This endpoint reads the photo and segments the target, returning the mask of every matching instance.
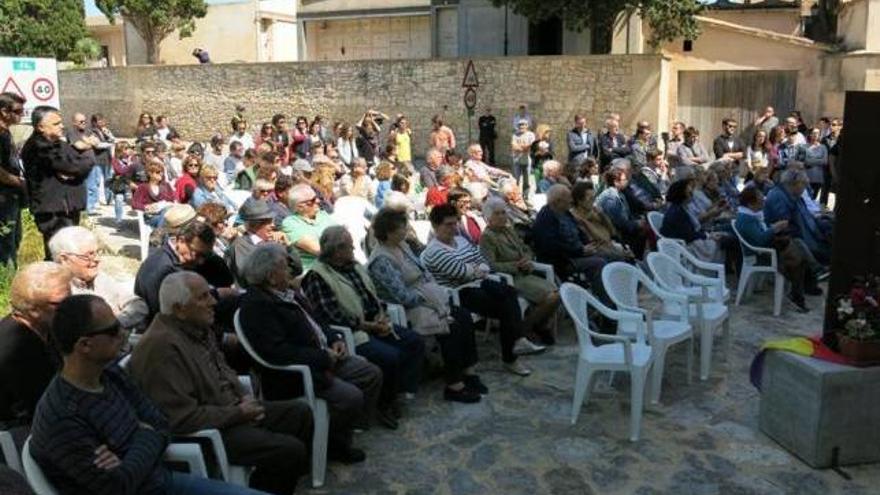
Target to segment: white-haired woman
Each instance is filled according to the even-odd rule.
[[[547,160],[542,165],[543,178],[538,183],[537,188],[539,194],[546,194],[552,185],[561,184],[571,187],[569,180],[563,175],[563,168],[561,163],[555,160]]]
[[[560,300],[556,285],[543,277],[534,274],[533,252],[512,227],[507,216],[507,205],[504,200],[494,197],[487,200],[483,206],[483,214],[487,221],[487,226],[482,235],[479,244],[481,251],[490,264],[492,271],[510,274],[513,278],[517,292],[531,304],[532,309],[524,320],[525,327],[548,343],[552,343],[556,340],[550,323],[558,308]]]

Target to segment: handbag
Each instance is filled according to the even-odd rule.
[[[407,318],[415,332],[424,336],[450,334],[449,326],[450,310],[447,291],[435,283],[431,282],[425,282],[415,287],[415,290],[421,294],[427,303],[406,310]]]

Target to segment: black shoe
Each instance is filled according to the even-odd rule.
[[[453,390],[448,387],[444,389],[444,399],[448,401],[467,403],[475,403],[480,401],[481,397],[479,393],[466,386],[459,390]]]
[[[807,295],[812,296],[819,296],[823,295],[823,291],[820,287],[816,286],[811,286],[813,287],[806,287],[803,292]]]
[[[362,462],[366,459],[366,455],[364,451],[353,447],[349,447],[344,449],[333,449],[328,452],[328,460],[335,461],[345,464],[354,464]]]
[[[397,430],[399,426],[398,422],[389,408],[385,408],[376,410],[376,421],[383,426],[391,430]]]
[[[808,314],[809,310],[805,304],[805,300],[804,300],[803,296],[799,296],[791,294],[788,295],[788,300],[796,307],[799,312]]]
[[[462,380],[466,387],[482,395],[487,395],[489,391],[485,384],[481,381],[478,375],[464,375]]]

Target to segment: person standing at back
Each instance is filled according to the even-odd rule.
[[[80,215],[86,206],[86,189],[84,183],[94,164],[93,146],[99,141],[92,136],[86,136],[73,142],[64,142],[64,127],[61,114],[55,107],[41,106],[34,109],[32,116],[33,133],[23,146],[21,156],[25,171],[31,210],[37,227],[43,236],[46,259],[51,260],[47,241],[61,228],[79,224]]]
[[[495,140],[497,139],[496,122],[496,118],[491,112],[491,108],[487,106],[485,109],[485,114],[479,117],[478,121],[479,133],[479,143],[482,148],[488,164],[495,166]]]
[[[16,263],[16,256],[22,235],[21,210],[24,204],[25,192],[25,182],[22,177],[11,134],[10,127],[19,123],[23,112],[24,98],[14,93],[7,92],[0,94],[0,224],[8,227],[0,231],[0,264]]]

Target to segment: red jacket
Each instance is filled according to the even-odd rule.
[[[182,203],[189,203],[195,190],[198,186],[197,181],[189,173],[185,173],[176,181],[175,192],[175,197],[177,202]]]

